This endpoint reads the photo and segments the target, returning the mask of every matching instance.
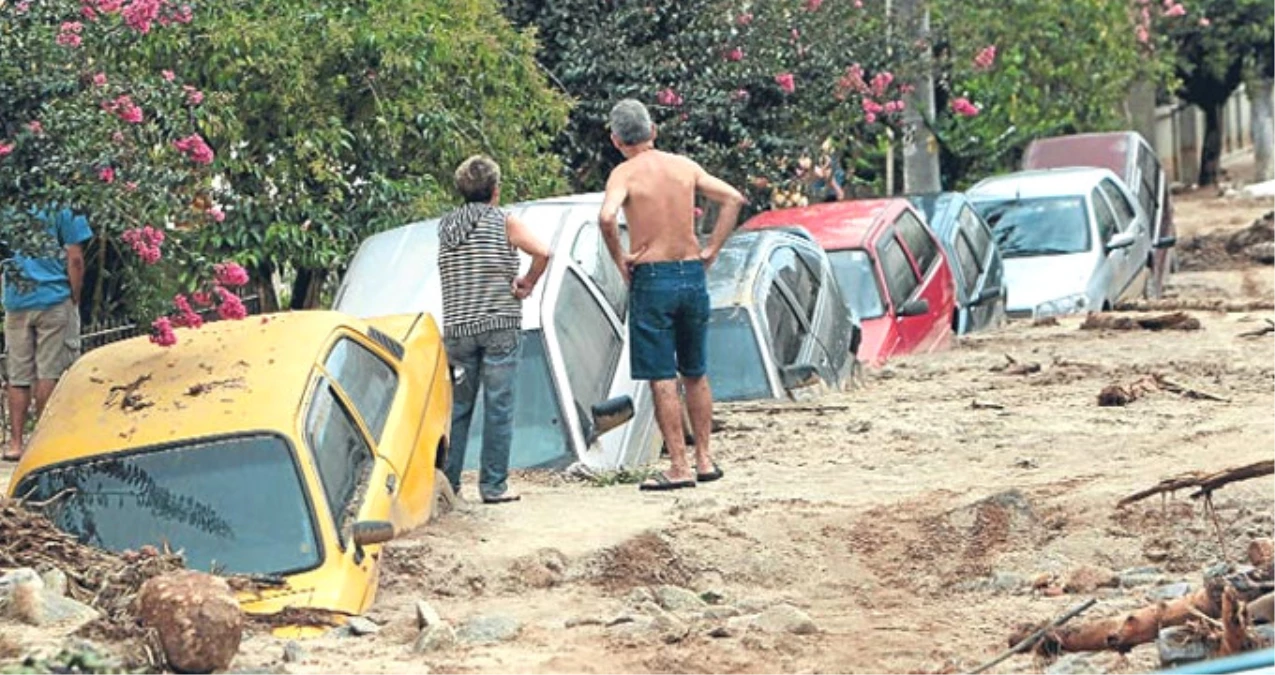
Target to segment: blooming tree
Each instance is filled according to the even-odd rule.
[[[218,157],[203,136],[208,106],[217,102],[170,71],[152,71],[143,57],[147,41],[163,32],[190,32],[195,17],[191,6],[168,0],[23,0],[15,4],[0,2],[0,101],[0,237],[5,250],[31,256],[65,255],[38,214],[50,208],[69,208],[88,217],[101,252],[117,242],[135,254],[122,257],[114,274],[123,276],[133,317],[145,320],[159,314],[151,340],[166,346],[176,341],[170,326],[199,327],[191,308],[181,295],[170,301],[180,284],[172,270],[195,270],[184,282],[198,286],[201,277],[212,280],[222,318],[242,318],[242,301],[230,290],[247,282],[240,273],[230,278],[214,269],[203,256],[184,247],[181,227],[220,219],[218,211],[192,208],[192,196],[209,184]],[[21,287],[30,283],[6,262],[5,281]]]

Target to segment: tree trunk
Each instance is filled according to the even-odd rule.
[[[1249,93],[1251,104],[1251,133],[1255,155],[1255,182],[1262,182],[1275,179],[1275,166],[1272,162],[1272,155],[1275,150],[1275,104],[1273,97],[1275,93],[1275,79],[1263,78],[1251,83]]]
[[[266,314],[279,311],[279,302],[273,281],[274,266],[268,262],[262,262],[257,268],[257,291],[261,313]]]
[[[1222,120],[1225,102],[1203,106],[1205,117],[1205,131],[1201,154],[1201,166],[1198,184],[1202,186],[1209,186],[1216,185],[1220,167],[1220,162],[1222,151]]]
[[[295,310],[313,309],[317,307],[321,298],[321,291],[327,275],[327,270],[302,268],[298,269],[293,285],[290,303],[290,309]]]

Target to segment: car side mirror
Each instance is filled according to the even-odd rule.
[[[806,364],[784,366],[780,370],[781,384],[786,391],[791,391],[815,385],[819,382],[818,372],[814,366]]]
[[[975,300],[974,304],[982,304],[991,301],[1000,297],[1002,293],[1002,287],[985,287]]]
[[[928,299],[920,298],[905,302],[898,310],[898,316],[903,317],[907,317],[923,315],[929,313],[929,308]]]
[[[1154,248],[1159,249],[1164,249],[1174,247],[1176,244],[1176,236],[1167,236],[1161,238],[1154,243]]]
[[[1117,233],[1110,238],[1106,245],[1108,251],[1123,249],[1132,246],[1136,240],[1136,234],[1126,231]]]
[[[591,416],[592,420],[590,433],[586,434],[590,444],[600,436],[624,424],[634,417],[634,404],[632,398],[628,395],[621,395],[593,405],[591,409]]]
[[[354,544],[360,547],[384,543],[393,539],[395,535],[393,524],[387,521],[360,521],[353,524],[351,533]]]

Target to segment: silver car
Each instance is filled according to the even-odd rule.
[[[523,345],[516,383],[516,408],[511,460],[512,468],[563,468],[578,461],[594,471],[644,465],[657,457],[660,446],[649,387],[629,377],[627,314],[627,288],[602,242],[597,220],[603,195],[589,194],[522,203],[508,207],[555,251],[547,271],[531,296],[523,304]],[[438,220],[426,220],[384,232],[366,239],[352,260],[335,298],[335,309],[361,318],[424,311],[441,317],[442,302],[437,263]],[[479,397],[471,430],[465,468],[476,469],[480,454],[482,403]],[[531,261],[522,256],[524,271]]]
[[[1008,315],[1015,318],[1042,317],[1107,310],[1123,298],[1142,293],[1152,244],[1148,217],[1119,177],[1105,168],[1067,168],[1014,173],[985,179],[965,193],[990,226],[1004,261]]]
[[[808,397],[823,389],[838,389],[850,383],[858,364],[856,354],[860,332],[857,318],[848,311],[824,250],[800,227],[739,232],[727,240],[707,277],[712,308],[708,334],[708,372],[715,399],[725,401]]]

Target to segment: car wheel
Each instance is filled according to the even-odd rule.
[[[430,516],[430,521],[434,521],[451,512],[455,509],[458,499],[442,469],[436,469],[433,504]]]

